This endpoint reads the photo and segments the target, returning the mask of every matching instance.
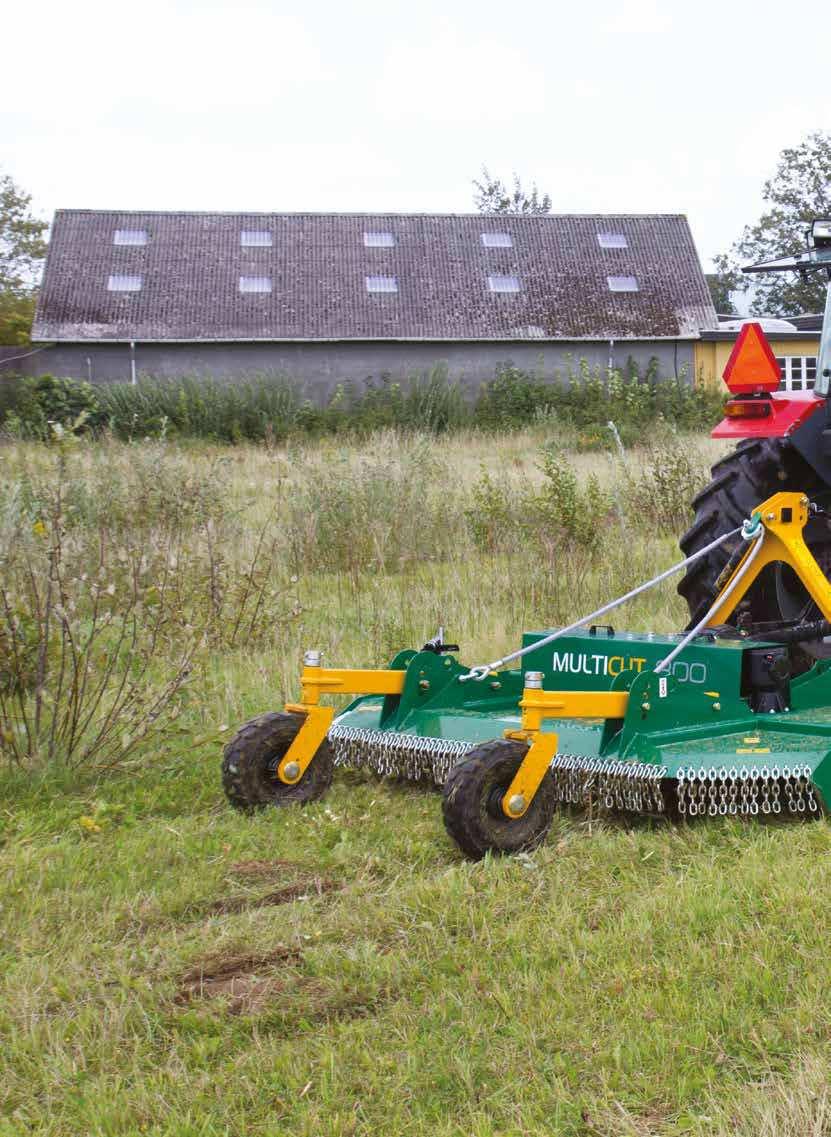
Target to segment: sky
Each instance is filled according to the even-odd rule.
[[[228,3],[145,0],[141,5],[49,0],[3,12],[3,103],[0,107],[0,170],[33,196],[33,211],[47,220],[56,208],[160,210],[470,212],[473,184],[483,165],[506,180],[515,172],[551,195],[554,212],[686,212],[705,268],[762,210],[761,190],[783,147],[796,145],[812,130],[831,128],[831,8],[826,0],[679,3],[675,0],[602,0],[515,4],[460,0]]]

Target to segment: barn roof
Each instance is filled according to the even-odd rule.
[[[37,341],[454,340],[690,338],[718,323],[684,215],[625,215],[251,214],[61,210],[56,213],[33,333]]]

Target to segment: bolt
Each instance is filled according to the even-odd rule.
[[[320,651],[312,650],[307,650],[304,654],[304,666],[309,667],[319,667],[321,663],[322,654]]]
[[[428,690],[430,687],[430,682],[424,678],[419,681],[419,688],[423,690]]]
[[[494,681],[490,683],[491,690],[499,690],[501,687],[501,683],[498,681]]]
[[[508,810],[510,814],[516,817],[522,814],[526,807],[526,802],[523,794],[515,794],[508,800]]]
[[[527,671],[525,675],[524,684],[526,688],[535,689],[541,689],[543,682],[543,671]]]
[[[294,781],[300,775],[300,767],[298,762],[293,761],[286,764],[283,771],[284,777],[289,781]]]
[[[714,701],[712,704],[712,711],[717,712],[721,710],[721,703],[718,701]]]
[[[644,701],[641,705],[641,709],[645,712],[647,712],[651,709],[651,705],[648,701]]]
[[[774,521],[775,519],[775,515],[772,511],[766,515],[765,519],[769,521]]]

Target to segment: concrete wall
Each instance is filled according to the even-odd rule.
[[[386,375],[399,379],[428,371],[437,364],[446,364],[450,375],[474,392],[482,381],[492,378],[498,363],[509,362],[552,380],[566,375],[583,358],[592,367],[607,368],[610,356],[609,342],[527,342],[484,343],[475,341],[453,343],[352,341],[331,343],[189,344],[137,344],[135,350],[136,374],[168,378],[196,375],[233,379],[260,373],[282,373],[303,385],[309,397],[322,402],[329,398],[339,382],[360,383]],[[131,358],[129,344],[94,344],[49,345],[11,366],[29,376],[47,373],[102,382],[130,382]],[[693,346],[691,342],[625,341],[615,343],[612,353],[615,366],[623,367],[630,355],[637,360],[643,374],[653,356],[659,359],[658,373],[664,377],[684,372],[691,378],[693,371]]]

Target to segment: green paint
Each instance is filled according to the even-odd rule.
[[[653,669],[678,641],[676,636],[579,631],[523,657],[523,670],[507,670],[482,682],[459,680],[469,670],[453,657],[410,651],[399,653],[390,665],[408,670],[402,696],[357,698],[336,721],[345,725],[478,743],[519,727],[524,670],[542,670],[546,690],[628,690],[631,696],[624,721],[546,719],[545,729],[559,733],[561,753],[666,766],[672,778],[680,768],[699,765],[747,771],[764,767],[807,765],[824,801],[831,805],[831,661],[822,661],[792,683],[792,708],[776,715],[754,715],[741,693],[743,650],[750,645],[745,641],[700,641],[687,648],[663,683]],[[523,646],[531,645],[547,633],[534,631],[523,636]]]

